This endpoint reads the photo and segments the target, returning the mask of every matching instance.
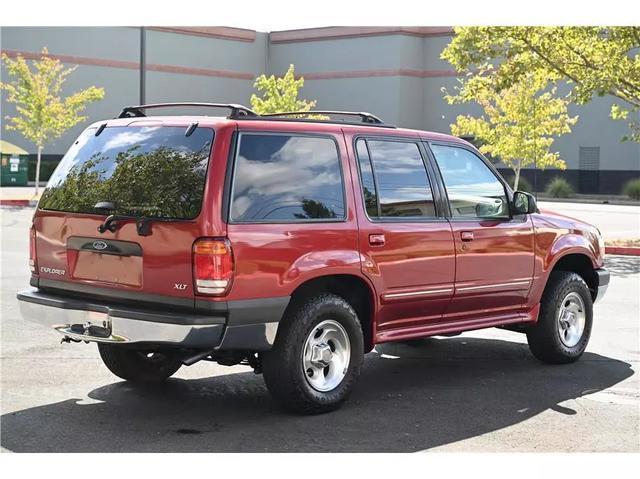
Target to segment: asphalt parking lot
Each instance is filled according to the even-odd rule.
[[[495,329],[472,332],[451,338],[431,338],[410,343],[379,346],[366,359],[362,376],[349,402],[341,410],[327,415],[311,417],[291,416],[276,408],[259,377],[243,366],[230,368],[204,362],[182,369],[162,387],[136,388],[111,375],[100,361],[95,345],[61,344],[58,334],[20,320],[15,293],[28,285],[27,232],[32,209],[2,209],[1,403],[0,442],[3,451],[26,452],[177,452],[328,451],[409,452],[429,450],[462,451],[640,451],[640,396],[637,370],[640,359],[640,257],[607,256],[612,281],[604,301],[595,306],[595,322],[590,346],[580,362],[563,366],[541,365],[529,353],[524,335]]]

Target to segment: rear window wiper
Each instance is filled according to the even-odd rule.
[[[165,218],[141,216],[109,214],[101,225],[98,226],[98,232],[103,233],[110,230],[113,234],[118,229],[118,221],[125,220],[135,220],[137,234],[141,236],[147,236],[151,235],[151,222],[189,222],[189,220],[174,218]],[[103,214],[107,214],[116,210],[116,203],[109,201],[104,201],[96,204],[94,208]]]
[[[99,233],[105,233],[106,231],[110,231],[114,234],[117,229],[117,221],[135,219],[136,221],[136,229],[139,236],[147,236],[151,234],[149,219],[144,217],[126,216],[122,215],[110,214],[105,219],[103,223],[97,227]],[[104,214],[115,211],[116,207],[115,202],[109,201],[103,201],[97,203],[93,208]]]

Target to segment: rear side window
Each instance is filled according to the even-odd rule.
[[[96,129],[86,130],[68,151],[50,179],[39,203],[40,209],[79,213],[97,213],[94,206],[100,202],[112,202],[115,206],[113,213],[121,215],[179,219],[194,219],[199,213],[201,208],[207,169],[214,133],[211,128],[196,128],[190,136],[185,136],[186,127],[108,127],[95,137]]]
[[[374,179],[372,167],[368,150],[365,140],[358,140],[357,145],[357,154],[360,168],[363,197],[367,214],[372,218],[380,216],[377,190]]]
[[[412,142],[384,140],[368,140],[360,139],[356,146],[360,168],[363,193],[368,216],[372,218],[434,218],[436,215],[432,193],[427,173],[418,145]]]
[[[243,133],[240,138],[232,189],[231,220],[238,222],[289,222],[319,220],[345,219],[343,182],[337,146],[333,139],[321,137],[310,137],[280,134],[251,134]]]

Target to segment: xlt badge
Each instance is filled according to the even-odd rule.
[[[174,284],[174,289],[182,291],[186,290],[188,286],[187,284],[177,283]]]

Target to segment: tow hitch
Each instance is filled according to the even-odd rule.
[[[68,336],[65,336],[61,339],[60,343],[72,343],[70,342],[79,343],[83,341],[76,339],[75,339]]]

